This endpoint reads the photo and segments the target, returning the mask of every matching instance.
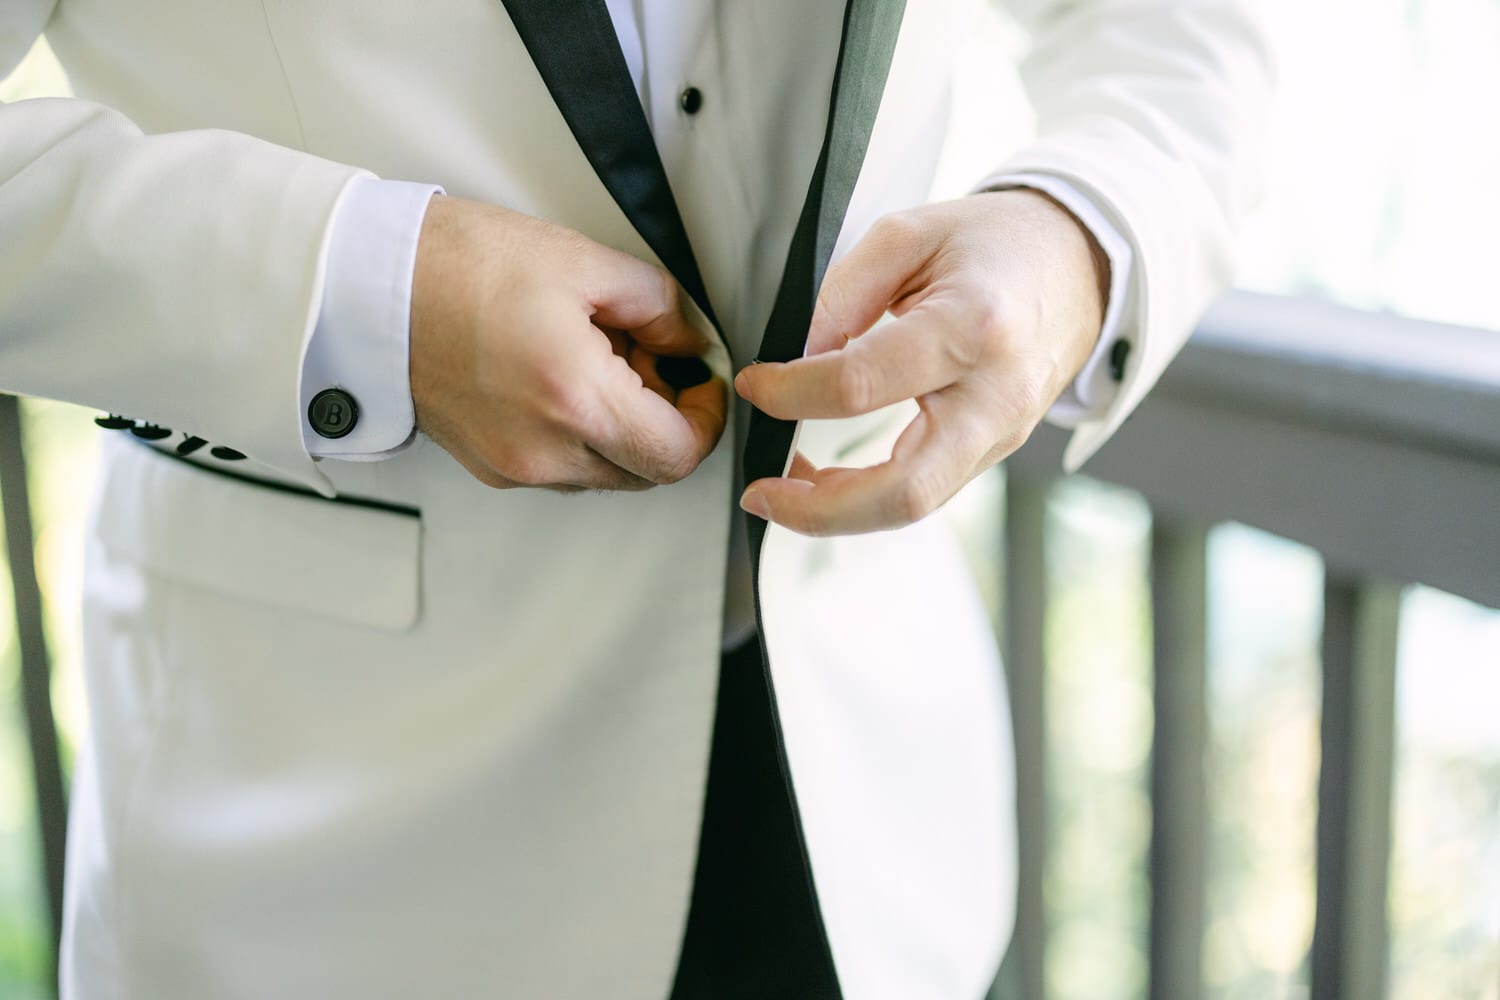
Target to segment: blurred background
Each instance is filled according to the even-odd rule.
[[[1263,5],[1278,64],[1280,92],[1272,120],[1272,166],[1265,200],[1243,236],[1237,285],[1265,293],[1304,296],[1495,331],[1500,350],[1500,299],[1494,293],[1500,213],[1500,132],[1493,128],[1500,81],[1500,0],[1269,0]],[[1048,925],[1045,972],[1048,995],[1065,1000],[1144,997],[1147,989],[1152,647],[1148,559],[1152,512],[1136,494],[1079,476],[1062,482],[1047,499],[1046,743],[1051,839],[1043,880]],[[1306,997],[1314,908],[1323,568],[1317,552],[1242,525],[1225,522],[1208,534],[1207,906],[1202,957],[1206,995],[1226,1000]],[[1389,889],[1389,993],[1400,1000],[1500,1000],[1500,613],[1434,590],[1410,586],[1401,600],[1397,688],[1394,832]],[[38,556],[54,669],[53,699],[67,754],[87,734],[77,636],[82,527],[93,474],[93,414],[55,403],[23,403]],[[49,997],[47,926],[36,820],[19,707],[17,644],[11,616],[0,612],[0,998]],[[959,60],[956,125],[937,193],[959,194],[1023,135],[1027,116],[1009,56],[1022,42],[1006,21],[986,13]],[[1003,620],[1001,510],[1005,473],[998,469],[962,494],[944,513],[964,539],[997,621]],[[43,44],[0,89],[0,101],[66,93],[66,83]],[[1500,531],[1500,509],[1474,510],[1475,522]],[[0,606],[9,607],[9,575],[0,574]]]

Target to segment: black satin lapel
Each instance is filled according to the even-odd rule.
[[[696,260],[604,0],[502,0],[545,85],[590,164],[633,226],[708,317],[717,326]]]
[[[790,248],[777,298],[756,358],[761,362],[787,362],[802,356],[818,293],[849,204],[870,141],[905,8],[905,0],[850,0],[846,7],[844,33],[832,91],[825,138]],[[752,412],[743,464],[746,482],[783,474],[795,433],[795,422],[773,419],[757,409]],[[766,523],[752,516],[749,521],[752,553],[757,560]]]
[[[788,362],[802,356],[816,299],[867,151],[905,10],[905,0],[848,0],[825,136],[790,248],[778,294],[756,359]],[[782,925],[776,938],[782,947],[782,961],[796,969],[797,983],[790,990],[766,972],[759,984],[780,986],[775,992],[746,992],[749,997],[777,996],[792,1000],[841,1000],[842,990],[816,889],[774,689],[768,648],[761,644],[759,698],[742,697],[737,703],[742,728],[753,729],[757,739],[742,739],[745,747],[772,746],[785,797],[781,805],[791,841],[780,856],[800,861],[801,885],[784,890]],[[745,482],[783,474],[793,444],[796,423],[773,419],[757,409],[752,414],[743,464]],[[760,580],[761,554],[767,522],[747,514],[757,620],[762,637],[766,636]],[[788,880],[766,877],[767,885],[789,885]],[[673,1000],[684,1000],[684,993],[674,991]],[[731,682],[726,672],[720,684]]]

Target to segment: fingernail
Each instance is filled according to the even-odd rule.
[[[711,379],[712,373],[707,364],[700,358],[689,357],[662,356],[657,358],[656,369],[658,376],[672,388],[679,391],[706,383]]]
[[[764,496],[753,488],[748,488],[741,497],[740,506],[745,511],[764,520],[770,520],[770,507]]]

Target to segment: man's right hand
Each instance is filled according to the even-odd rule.
[[[685,479],[712,450],[724,429],[728,389],[720,378],[677,391],[656,375],[659,356],[702,356],[710,342],[683,317],[677,284],[664,270],[592,241],[577,232],[494,206],[437,195],[428,207],[419,242],[411,295],[410,380],[418,427],[484,483],[499,488],[637,490]]]

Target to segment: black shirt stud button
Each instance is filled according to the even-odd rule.
[[[216,446],[210,449],[210,453],[213,457],[222,461],[240,461],[246,458],[245,454],[231,448],[223,446]]]
[[[313,397],[308,409],[308,419],[314,431],[323,438],[338,439],[348,435],[354,428],[358,419],[358,407],[352,395],[342,389],[330,388],[322,391]]]
[[[684,112],[689,115],[695,115],[701,110],[703,103],[703,95],[700,89],[694,86],[689,86],[681,92],[679,99],[679,105]]]

